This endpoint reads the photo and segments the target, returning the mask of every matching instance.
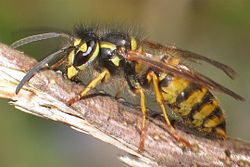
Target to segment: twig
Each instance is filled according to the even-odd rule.
[[[10,99],[10,104],[23,111],[34,115],[64,123],[70,126],[74,129],[91,135],[106,142],[110,143],[129,153],[129,155],[119,158],[125,163],[130,166],[217,166],[250,166],[250,145],[243,142],[229,139],[225,141],[208,139],[189,134],[177,129],[177,132],[194,144],[198,146],[196,149],[183,149],[177,145],[176,141],[168,134],[165,128],[165,123],[158,120],[151,119],[147,121],[147,133],[145,143],[145,150],[142,154],[137,152],[140,135],[141,115],[140,111],[122,104],[110,97],[102,96],[95,96],[90,98],[86,98],[76,103],[69,107],[65,104],[67,100],[75,96],[83,87],[67,80],[62,77],[62,75],[50,70],[46,70],[34,76],[24,87],[17,96],[14,92],[17,84],[24,75],[27,70],[34,65],[36,61],[17,51],[10,49],[7,45],[0,44],[0,97]]]

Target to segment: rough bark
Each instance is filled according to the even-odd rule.
[[[26,56],[22,53],[14,50],[5,45],[0,44],[0,97],[10,99],[10,103],[22,111],[41,117],[64,123],[76,130],[86,133],[111,144],[125,151],[130,154],[119,158],[126,164],[130,166],[224,166],[250,166],[250,145],[241,141],[230,139],[225,141],[208,139],[191,134],[177,128],[177,132],[184,137],[197,146],[196,149],[182,149],[168,133],[165,127],[165,123],[160,120],[152,119],[147,119],[147,131],[145,143],[145,151],[141,153],[137,152],[140,136],[141,114],[139,110],[125,105],[110,97],[104,96],[94,96],[90,98],[85,98],[69,107],[64,103],[69,99],[77,95],[83,87],[80,85],[69,81],[63,78],[61,74],[50,70],[45,70],[35,75],[23,88],[17,96],[14,92],[17,84],[24,75],[26,71],[32,67],[36,62],[35,60]]]

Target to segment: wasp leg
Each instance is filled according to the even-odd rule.
[[[135,93],[139,94],[140,96],[140,103],[142,115],[142,119],[141,132],[140,136],[139,149],[138,147],[139,152],[143,152],[144,150],[145,137],[146,131],[146,107],[145,96],[143,88],[139,86],[140,87],[135,88]]]
[[[128,73],[126,73],[125,76],[125,78],[129,87],[134,93],[139,95],[140,97],[140,104],[142,115],[142,121],[141,125],[140,140],[138,150],[139,152],[143,152],[144,151],[144,147],[146,132],[146,104],[144,90],[141,86],[139,82],[135,76]],[[128,68],[130,67],[127,68],[128,72],[130,70],[132,70]]]
[[[97,86],[100,82],[104,80],[108,80],[110,77],[110,72],[106,69],[104,69],[101,73],[88,84],[80,93],[80,95],[73,98],[68,101],[67,100],[67,105],[69,105],[69,106],[73,104],[78,101],[84,96],[91,90]]]
[[[150,72],[149,72],[147,76],[147,80],[150,82],[152,82],[154,91],[155,93],[157,103],[160,105],[163,115],[169,129],[170,136],[171,134],[177,141],[185,146],[189,147],[193,146],[187,140],[178,135],[176,131],[172,125],[167,114],[167,112],[166,108],[164,104],[164,100],[161,92],[159,88],[159,80],[157,75],[152,71]]]

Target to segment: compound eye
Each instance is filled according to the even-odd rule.
[[[74,54],[75,54],[74,58],[73,65],[74,66],[81,70],[81,69],[90,64],[91,64],[91,62],[95,59],[99,52],[99,47],[98,43],[97,43],[94,41],[89,41],[91,42],[87,43],[87,50],[85,51],[82,50],[81,47],[82,46],[75,48]]]

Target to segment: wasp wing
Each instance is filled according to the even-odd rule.
[[[184,78],[188,80],[197,84],[209,88],[207,89],[216,90],[222,92],[236,99],[237,100],[244,101],[244,98],[227,88],[217,83],[211,79],[193,70],[192,70],[183,64],[179,64],[174,66],[173,65],[169,65],[156,58],[158,56],[152,56],[154,55],[145,52],[129,51],[123,55],[125,58],[131,61],[140,61],[146,65],[153,68],[166,73],[170,73],[176,76]]]
[[[232,79],[234,79],[236,72],[230,67],[224,64],[212,59],[210,59],[206,57],[190,51],[174,47],[175,46],[165,46],[158,43],[154,43],[149,41],[143,41],[143,45],[144,43],[147,47],[155,49],[159,49],[162,51],[166,52],[168,55],[173,56],[177,56],[177,57],[182,59],[187,60],[198,63],[199,61],[203,61],[212,65],[223,71],[224,73]]]

